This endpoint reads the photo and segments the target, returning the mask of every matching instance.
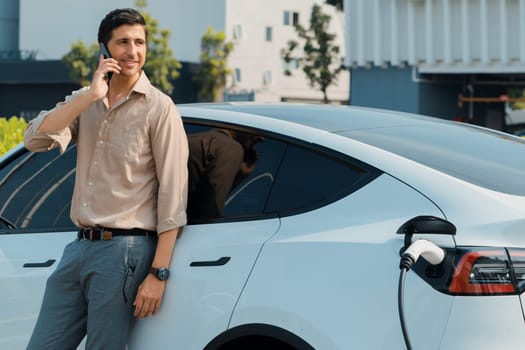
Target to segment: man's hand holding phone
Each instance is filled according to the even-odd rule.
[[[105,44],[104,43],[100,43],[99,46],[99,50],[97,56],[99,59],[99,61],[104,59],[108,59],[112,57],[111,56]],[[108,83],[110,81],[113,74],[113,72],[109,71],[107,71],[106,74],[106,79]]]
[[[98,60],[98,66],[96,71],[94,72],[91,87],[92,92],[94,93],[97,99],[99,99],[103,97],[107,94],[109,81],[114,73],[119,73],[121,68],[116,60],[112,58],[105,44],[100,43],[100,48],[97,54]]]

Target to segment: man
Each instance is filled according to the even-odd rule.
[[[74,349],[87,333],[86,349],[124,349],[132,317],[142,318],[155,314],[159,309],[169,273],[168,269],[177,235],[186,222],[187,178],[188,146],[181,119],[171,99],[152,86],[142,69],[145,62],[147,43],[147,32],[144,18],[134,9],[117,9],[106,15],[99,26],[98,41],[106,46],[111,57],[101,56],[90,86],[74,92],[52,110],[41,112],[28,126],[25,136],[25,146],[32,151],[44,151],[58,147],[62,153],[71,141],[77,142],[77,159],[76,178],[71,207],[71,219],[79,228],[78,238],[65,248],[60,264],[48,280],[42,306],[28,349]],[[108,82],[107,73],[113,73]]]

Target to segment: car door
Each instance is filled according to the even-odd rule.
[[[162,305],[158,314],[147,319],[137,321],[129,342],[129,349],[203,349],[214,337],[227,329],[233,309],[264,243],[273,236],[279,227],[279,218],[273,213],[263,214],[265,204],[285,149],[284,143],[256,134],[251,134],[257,140],[256,144],[245,148],[245,156],[257,162],[253,171],[243,176],[237,176],[224,203],[224,209],[220,216],[204,218],[202,216],[194,218],[189,211],[189,223],[176,243],[171,265],[172,275],[168,281]],[[202,122],[198,125],[186,123],[186,130],[189,136],[208,131],[211,127]],[[214,123],[214,129],[219,129],[229,134],[242,132],[249,135],[251,131],[245,128],[237,129]],[[208,143],[202,143],[201,147],[206,148],[213,147]],[[191,190],[189,202],[193,201]],[[199,197],[204,203],[208,199]],[[222,164],[225,160],[215,159]],[[216,156],[209,155],[207,160]],[[190,180],[192,175],[190,165]]]
[[[65,245],[75,238],[75,229],[69,218],[69,205],[74,181],[75,149],[71,148],[61,157],[57,152],[33,153],[21,149],[0,164],[0,217],[2,218],[0,226],[0,287],[0,349],[25,349],[37,318],[47,278],[57,265]]]

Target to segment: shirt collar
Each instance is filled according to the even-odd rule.
[[[136,92],[141,94],[146,95],[151,91],[152,85],[145,72],[143,70],[139,78],[131,90],[132,92]]]

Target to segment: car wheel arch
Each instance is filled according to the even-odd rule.
[[[236,349],[239,345],[262,346],[261,349],[267,348],[264,343],[279,344],[279,349],[288,350],[316,350],[299,336],[285,329],[273,325],[253,323],[237,326],[229,329],[214,338],[203,350],[219,350]],[[254,348],[250,346],[250,349],[259,349],[259,347]],[[286,345],[286,348],[281,347]]]

